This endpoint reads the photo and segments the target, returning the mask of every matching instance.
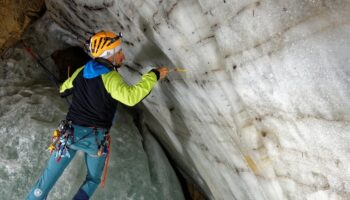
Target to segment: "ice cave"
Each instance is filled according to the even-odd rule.
[[[60,120],[65,118],[69,104],[59,96],[55,79],[61,83],[78,67],[82,66],[91,58],[86,54],[85,41],[98,31],[107,30],[124,34],[122,46],[126,59],[119,72],[128,84],[136,84],[141,75],[158,66],[166,66],[171,70],[166,78],[159,81],[152,91],[143,101],[132,107],[119,104],[110,133],[112,138],[111,154],[105,188],[99,187],[91,199],[100,200],[268,200],[350,200],[350,0],[244,0],[58,0],[4,1],[0,2],[1,29],[0,38],[0,200],[23,200],[46,166],[50,154],[47,150],[50,139]],[[47,199],[56,200],[72,199],[87,175],[83,155],[79,152],[50,192]]]

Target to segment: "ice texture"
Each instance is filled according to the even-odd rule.
[[[177,166],[188,180],[194,181],[210,199],[259,199],[274,200],[289,199],[348,200],[350,195],[350,56],[349,52],[350,36],[350,2],[345,0],[302,0],[298,1],[278,0],[257,1],[219,0],[106,0],[102,1],[68,0],[57,1],[47,0],[47,13],[36,26],[36,31],[48,38],[55,37],[61,43],[47,42],[34,42],[45,57],[56,48],[58,44],[75,45],[89,38],[93,32],[104,30],[122,31],[124,36],[123,48],[127,58],[127,66],[120,71],[130,83],[134,83],[142,73],[156,66],[165,65],[171,68],[182,67],[188,69],[186,73],[171,73],[168,78],[160,82],[140,106],[144,112],[146,125],[167,150]],[[16,160],[10,161],[15,154],[9,145],[17,140],[3,135],[7,154],[2,155],[5,170],[1,170],[5,178],[16,172]],[[1,126],[2,133],[23,131],[20,126],[6,125]],[[22,104],[8,105],[12,100],[3,100],[7,110],[20,109]],[[15,89],[6,89],[6,93],[16,98]],[[24,117],[25,124],[36,125]],[[28,162],[39,158],[32,155]],[[26,137],[34,137],[40,133],[33,133]],[[42,99],[48,98],[45,91]]]

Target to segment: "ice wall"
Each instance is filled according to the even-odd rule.
[[[142,106],[146,114],[145,121],[150,131],[154,133],[168,150],[180,169],[188,179],[194,181],[212,199],[350,199],[350,160],[349,156],[350,128],[350,67],[349,45],[350,41],[350,2],[345,0],[302,0],[298,1],[276,0],[261,1],[215,0],[100,0],[65,0],[59,1],[47,0],[47,17],[63,28],[52,35],[70,44],[76,44],[86,39],[94,32],[102,30],[122,31],[124,35],[124,48],[128,61],[122,73],[132,83],[140,76],[137,72],[147,72],[151,66],[162,65],[187,68],[187,73],[171,73],[167,80],[162,81],[144,101]]]

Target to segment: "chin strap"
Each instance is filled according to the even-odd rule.
[[[118,64],[116,64],[116,55],[115,57],[116,51],[115,53],[116,48],[114,48],[113,51],[113,67],[116,72],[118,70],[116,69],[122,66]],[[122,50],[117,50],[119,51],[117,53],[120,51]]]
[[[113,50],[113,66],[116,66],[116,60],[115,51],[115,47]]]

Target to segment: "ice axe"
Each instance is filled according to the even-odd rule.
[[[182,73],[183,72],[187,72],[188,70],[184,68],[176,68],[172,69],[169,69],[169,73],[172,72],[177,72]]]

